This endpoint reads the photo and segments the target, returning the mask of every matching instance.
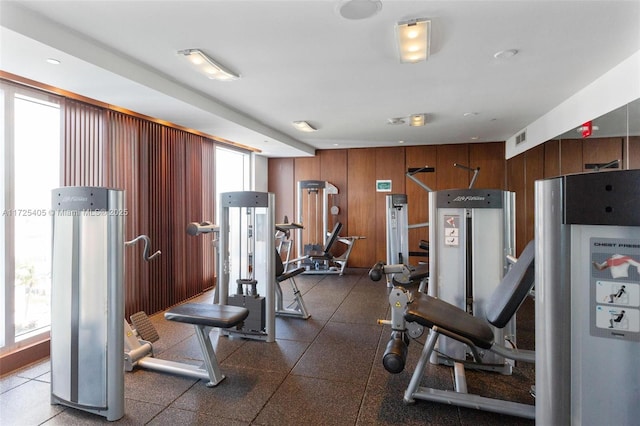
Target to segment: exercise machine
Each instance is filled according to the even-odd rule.
[[[429,329],[428,337],[402,400],[407,404],[414,403],[416,399],[431,401],[529,418],[535,418],[535,406],[468,393],[464,367],[471,365],[475,368],[486,361],[493,363],[491,354],[496,353],[502,358],[531,363],[535,361],[535,352],[505,347],[502,343],[502,334],[495,331],[508,325],[527,296],[534,283],[534,262],[535,244],[531,241],[497,286],[488,301],[484,317],[470,315],[463,309],[438,298],[419,292],[412,293],[399,286],[393,288],[390,302],[396,304],[397,309],[392,309],[392,335],[383,356],[383,364],[390,373],[398,373],[404,370],[410,337],[422,334],[423,329]],[[420,385],[428,362],[433,356],[439,341],[446,337],[462,344],[469,349],[473,362],[464,359],[454,360],[454,391],[429,388]],[[377,263],[369,273],[373,281],[381,279],[381,274],[396,272],[395,266],[388,267]]]
[[[204,366],[200,367],[193,365],[154,357],[153,344],[160,338],[155,328],[144,311],[133,314],[130,318],[134,328],[125,319],[124,324],[124,351],[125,371],[132,371],[137,367],[204,380],[209,388],[217,385],[226,377],[221,372],[209,335],[213,328],[230,328],[239,326],[249,314],[248,310],[236,307],[193,303],[186,303],[169,309],[164,315],[167,320],[188,323],[194,325],[196,335],[204,357]],[[149,261],[159,255],[159,250],[149,257],[150,238],[144,234],[124,244],[131,245],[139,241],[144,241],[143,260]],[[195,231],[204,232],[213,232],[215,225],[208,223],[201,223],[194,232],[194,225],[188,227],[188,233],[195,235]]]
[[[429,197],[429,206],[431,225],[429,229],[430,251],[430,279],[428,294],[454,305],[479,318],[485,318],[489,298],[509,268],[508,258],[515,255],[515,194],[507,191],[487,189],[457,189],[430,192]],[[444,336],[438,343],[438,351],[446,356],[435,356],[432,361],[451,365],[449,358],[465,359],[467,350],[464,344]],[[495,352],[484,358],[481,368],[510,374],[512,365]],[[507,345],[516,345],[515,317],[510,325],[495,331],[505,335],[496,339],[501,342],[508,341]]]
[[[300,227],[296,230],[297,246],[297,255],[295,261],[299,267],[305,267],[304,274],[336,274],[343,275],[350,255],[357,240],[367,238],[363,236],[343,236],[335,235],[335,231],[338,221],[334,225],[333,231],[329,231],[329,214],[338,215],[339,207],[335,205],[330,205],[331,196],[338,193],[338,188],[326,181],[312,180],[305,180],[297,182],[297,200],[296,219]],[[334,256],[327,250],[327,246],[332,246],[336,241],[347,246],[340,255]]]
[[[424,227],[428,227],[428,223],[415,225],[408,225],[408,203],[406,194],[387,194],[386,199],[386,265],[406,264],[408,268],[415,269],[409,266],[409,256],[424,255],[428,255],[428,241],[420,240],[420,248],[425,251],[419,252],[409,252],[409,237],[408,230],[411,228]],[[411,274],[399,273],[395,274],[387,274],[387,286],[391,287],[395,284],[405,285],[410,283],[407,280],[411,278]],[[426,275],[428,278],[428,264],[421,263],[418,268],[425,270]],[[425,291],[429,280],[420,280],[422,285],[420,291]]]
[[[278,316],[293,317],[307,319],[311,316],[308,312],[301,293],[295,281],[295,277],[303,273],[306,269],[302,267],[289,270],[285,269],[284,263],[283,263],[279,252],[276,251],[275,258],[276,289],[275,308],[275,314]],[[289,282],[294,299],[287,307],[284,303],[284,297],[281,285],[284,282]]]
[[[576,425],[637,424],[640,414],[640,382],[638,374],[640,349],[640,170],[614,170],[572,175],[537,181],[535,185],[536,293],[535,310],[536,326],[536,422],[541,425],[554,424]]]
[[[320,250],[329,231],[329,213],[332,209],[337,215],[338,207],[334,205],[329,206],[332,195],[338,194],[338,188],[329,182],[317,180],[303,180],[297,182],[296,224],[297,223],[303,226],[297,230],[296,238],[298,242],[297,249],[297,258],[303,258],[308,252]]]
[[[64,405],[103,416],[112,422],[124,416],[123,333],[124,303],[123,285],[124,275],[124,222],[125,216],[123,191],[105,188],[85,187],[65,187],[52,190],[53,238],[52,253],[51,348],[51,403]]]
[[[271,193],[251,191],[221,193],[219,202],[220,218],[218,276],[219,304],[224,305],[241,306],[249,310],[249,315],[239,329],[224,329],[225,334],[269,342],[275,341],[276,284],[275,257],[275,222],[274,217],[275,195]],[[235,292],[231,292],[231,283],[235,283]]]
[[[378,319],[377,323],[381,325],[389,325],[391,329],[391,335],[383,354],[383,365],[389,373],[397,374],[404,370],[410,338],[417,339],[424,333],[424,327],[414,322],[408,323],[404,318],[404,312],[407,306],[415,301],[413,293],[398,283],[419,283],[417,292],[423,292],[429,279],[428,270],[423,269],[418,271],[403,263],[390,265],[378,261],[369,272],[369,276],[372,281],[379,281],[383,275],[387,277],[387,282],[392,282],[393,288],[389,293],[389,302],[391,313],[391,320]],[[393,276],[394,280],[389,280],[388,276]]]
[[[214,249],[213,258],[217,260],[219,256],[219,237],[220,227],[212,222],[208,221],[202,221],[200,222],[192,222],[187,225],[186,232],[189,236],[196,236],[208,234],[213,234],[212,244]],[[213,304],[219,304],[219,286],[215,284],[213,296]]]
[[[204,305],[189,303],[170,309],[165,315],[166,319],[194,324],[202,347],[206,370],[189,365],[154,359],[150,342],[138,341],[139,334],[124,321],[124,246],[145,241],[144,260],[151,260],[161,252],[149,256],[149,238],[143,235],[125,243],[124,234],[124,219],[126,215],[123,190],[99,187],[65,187],[52,190],[53,236],[52,267],[51,376],[51,403],[64,405],[103,416],[112,422],[124,416],[124,382],[125,360],[128,369],[139,366],[208,380],[210,386],[218,384],[224,377],[220,372],[208,334],[211,326],[225,328],[238,326],[248,314],[246,308]]]

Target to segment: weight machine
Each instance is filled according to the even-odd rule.
[[[157,333],[143,312],[133,315],[134,330],[124,318],[124,247],[141,241],[145,243],[143,258],[146,262],[160,255],[159,251],[149,256],[149,239],[145,234],[126,242],[124,238],[124,191],[100,187],[65,187],[52,190],[53,233],[52,268],[51,379],[51,403],[64,405],[103,416],[112,422],[124,416],[124,370],[130,371],[136,366],[207,380],[208,387],[217,385],[225,377],[220,371],[209,336],[212,327],[227,328],[239,326],[249,313],[246,309],[237,307],[189,303],[172,308],[165,313],[165,318],[194,325],[203,352],[205,368],[154,358],[150,340],[157,341]]]
[[[513,402],[469,393],[464,372],[465,366],[482,367],[486,359],[491,364],[494,354],[512,360],[532,363],[536,360],[533,352],[502,346],[502,333],[495,333],[509,324],[534,284],[534,241],[527,245],[519,259],[511,258],[514,263],[492,293],[483,317],[469,315],[466,311],[443,300],[420,292],[412,293],[400,286],[394,286],[389,297],[391,308],[391,321],[379,320],[379,324],[389,324],[392,328],[392,333],[383,356],[383,364],[386,370],[395,374],[404,370],[410,339],[419,337],[426,327],[431,330],[403,398],[406,404],[414,403],[416,399],[432,401],[530,418],[534,418],[536,408],[532,405]],[[433,359],[437,345],[445,336],[468,348],[472,362],[464,358],[454,362],[455,391],[437,389],[420,386],[429,359]],[[369,276],[374,281],[380,281],[382,274],[399,273],[410,273],[404,265],[385,265],[379,262],[370,271]]]
[[[330,209],[334,215],[338,213],[338,208],[336,205],[329,207],[330,201],[332,195],[338,194],[338,188],[329,182],[317,180],[305,180],[297,182],[297,195],[296,222],[304,227],[297,230],[297,258],[301,259],[310,252],[321,250],[323,246],[329,230],[329,215]],[[302,263],[307,263],[303,259]]]
[[[386,262],[388,265],[401,264],[408,264],[409,260],[409,256],[428,254],[428,241],[420,240],[420,247],[425,252],[411,252],[409,249],[409,229],[413,229],[430,226],[428,222],[410,225],[408,222],[408,198],[406,194],[388,194],[386,197]],[[419,168],[409,168],[405,175],[426,191],[432,193],[432,189],[414,176],[419,173],[425,173],[434,172],[435,168],[427,166]],[[401,273],[395,274],[387,275],[387,283],[388,287],[393,287],[392,281],[395,280],[397,284],[407,284],[408,275]],[[420,291],[425,291],[428,280],[421,281],[421,287]]]
[[[428,294],[454,305],[470,314],[481,318],[485,317],[489,298],[509,268],[508,257],[515,256],[515,194],[507,191],[486,189],[458,189],[430,192],[429,197],[429,206],[431,225],[429,229],[430,241],[430,282]],[[433,358],[431,362],[451,365],[450,359],[465,359],[467,355],[465,345],[453,339],[442,337],[439,341],[439,351],[447,356]],[[482,368],[510,375],[512,365],[496,354],[489,354],[484,358]],[[506,338],[515,346],[515,317],[511,324],[500,330],[495,329],[497,342],[503,342]]]
[[[334,234],[339,222],[335,222],[333,231],[329,233],[329,212],[334,215],[339,214],[339,208],[335,205],[330,206],[330,196],[338,193],[338,189],[329,182],[314,180],[298,181],[297,188],[297,223],[301,226],[297,230],[297,257],[290,262],[296,262],[305,269],[304,273],[311,274],[336,274],[343,275],[350,255],[357,240],[367,238],[363,236],[353,236],[343,237]],[[347,246],[342,254],[335,256],[328,252],[335,240]],[[302,200],[306,198],[306,204]]]
[[[275,341],[276,284],[275,257],[275,222],[274,217],[275,195],[271,193],[248,191],[221,193],[220,198],[220,217],[218,274],[219,304],[224,305],[241,306],[249,310],[249,315],[240,329],[233,330],[227,329],[223,333],[268,342]],[[235,283],[235,292],[230,294],[230,283]]]
[[[640,414],[640,382],[638,374],[640,349],[640,170],[621,170],[571,175],[537,181],[535,185],[536,293],[535,315],[536,365],[536,422],[541,425],[554,424],[576,425],[637,424]]]

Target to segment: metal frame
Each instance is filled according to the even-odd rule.
[[[220,207],[219,256],[218,269],[219,305],[228,305],[230,273],[234,265],[231,265],[230,238],[239,239],[243,236],[232,234],[236,231],[242,233],[242,229],[231,229],[230,218],[230,209],[237,209],[246,212],[254,233],[253,240],[259,239],[259,244],[255,245],[255,252],[252,253],[255,258],[255,268],[254,273],[259,282],[263,281],[264,287],[265,307],[264,312],[265,327],[263,331],[221,330],[224,334],[239,335],[246,338],[271,342],[275,342],[275,330],[276,326],[275,317],[276,282],[275,275],[275,220],[274,216],[275,202],[275,195],[271,193],[250,191],[220,193],[219,209]],[[260,209],[260,214],[256,214],[256,209]]]
[[[531,419],[535,419],[535,406],[526,404],[485,397],[479,395],[467,393],[466,382],[464,375],[464,366],[460,363],[455,364],[454,369],[456,390],[451,391],[419,386],[429,359],[432,355],[440,334],[438,327],[433,327],[429,335],[409,384],[404,394],[403,401],[408,404],[414,403],[416,399],[431,401],[482,410],[517,416]],[[516,361],[533,362],[534,355],[532,351],[510,351],[504,348],[496,347],[502,356],[509,356]],[[495,351],[493,347],[490,351]]]
[[[123,367],[124,335],[121,321],[124,316],[124,294],[123,290],[124,272],[124,215],[118,212],[124,211],[124,191],[97,187],[66,187],[52,190],[53,230],[51,356],[51,403],[65,405],[100,415],[111,421],[117,420],[124,415],[124,384]]]
[[[195,332],[202,351],[204,362],[204,368],[200,368],[193,365],[153,357],[153,350],[152,343],[144,340],[139,340],[136,333],[126,321],[124,321],[125,349],[125,371],[132,371],[137,365],[137,367],[199,379],[206,380],[206,387],[215,387],[226,377],[221,371],[210,337],[210,333],[213,328],[201,325],[194,324]]]

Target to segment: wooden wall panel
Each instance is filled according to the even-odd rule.
[[[640,169],[640,136],[631,136],[628,140],[628,169]]]
[[[275,217],[276,223],[282,223],[286,215],[291,223],[295,220],[295,210],[296,182],[294,178],[294,159],[290,158],[272,158],[268,160],[268,191],[276,194],[275,200],[276,204],[275,209]]]
[[[582,139],[562,139],[560,142],[560,174],[563,175],[582,172],[584,163],[583,161],[582,144]]]
[[[350,234],[368,237],[356,243],[350,257],[349,266],[354,267],[371,267],[376,260],[376,227],[375,220],[371,220],[375,207],[376,193],[375,189],[376,167],[376,149],[351,149],[348,153],[348,191],[349,195],[348,204],[348,222]]]
[[[487,175],[478,183],[495,187],[505,180],[504,143],[476,144],[473,148],[473,160],[478,164],[471,164],[470,145],[420,146],[339,150],[320,150],[315,157],[269,160],[269,187],[278,200],[280,188],[294,187],[299,180],[327,180],[338,187],[340,197],[335,197],[335,203],[340,209],[339,218],[345,226],[342,235],[367,236],[364,240],[358,241],[349,261],[349,267],[369,268],[373,263],[386,257],[386,224],[385,193],[376,193],[374,182],[378,179],[392,179],[394,193],[406,193],[408,197],[408,216],[410,224],[428,223],[428,193],[414,182],[404,176],[408,168],[429,166],[436,167],[436,172],[417,175],[419,179],[434,190],[453,188],[467,188],[470,182],[471,173],[452,166],[457,163],[472,167],[480,167]],[[419,251],[419,239],[428,240],[428,227],[409,230],[410,251]],[[291,173],[281,170],[279,163],[293,160],[293,182],[280,182],[291,179]],[[425,258],[415,257],[409,260],[415,265]],[[500,157],[492,159],[492,154]]]
[[[526,237],[525,233],[526,225],[526,198],[524,195],[526,186],[525,177],[526,173],[525,166],[525,161],[526,153],[522,153],[507,160],[507,190],[515,192],[516,196],[515,204],[516,238],[516,253],[520,253],[524,248],[526,244]]]
[[[348,202],[347,167],[347,150],[341,149],[339,150],[325,150],[317,151],[320,162],[320,179],[329,182],[338,188],[338,194],[331,196],[329,208],[335,205],[339,208],[339,213],[336,215],[329,214],[329,230],[331,230],[337,221],[342,222],[343,226],[341,233],[342,236],[350,235],[348,227]]]
[[[587,169],[586,164],[605,164],[615,160],[623,160],[623,140],[620,136],[614,138],[588,138],[583,141],[583,167],[582,171],[595,171],[592,169]]]
[[[560,140],[549,140],[544,145],[544,178],[559,176],[560,174]]]
[[[375,247],[375,261],[386,260],[386,195],[393,193],[405,193],[405,147],[392,147],[388,148],[375,148],[376,157],[375,164],[375,179],[370,185],[375,186],[375,180],[392,180],[392,192],[374,192],[375,200],[374,210],[370,213],[369,217],[374,219],[375,223],[375,235],[366,235],[367,239],[372,239]],[[356,244],[361,244],[361,240]],[[373,266],[373,261],[370,266]]]
[[[322,227],[321,208],[322,198],[320,193],[317,197],[309,198],[309,193],[302,193],[302,200],[303,207],[302,218],[297,217],[299,212],[295,211],[293,221],[303,224],[303,228],[301,241],[295,241],[295,244],[300,244],[303,246],[309,244],[322,244],[325,239],[322,235]],[[294,184],[295,192],[294,202],[295,202],[294,210],[297,210],[298,199],[297,187],[298,181],[309,180],[321,180],[320,165],[320,156],[296,158],[294,158],[294,172],[295,180]]]
[[[429,193],[415,182],[407,177],[405,177],[405,184],[408,201],[408,221],[410,225],[429,223]],[[405,148],[405,172],[412,168],[419,168],[427,166],[432,167],[436,167],[437,161],[437,150],[436,146],[413,146]],[[429,231],[428,227],[421,227],[409,230],[409,251],[414,252],[420,251],[419,246],[420,240],[429,241]],[[433,190],[436,190],[437,184],[436,172],[424,173],[419,173],[414,175],[417,179]],[[409,262],[414,265],[426,259],[419,257],[410,257]]]
[[[437,187],[433,190],[451,189],[468,188],[471,178],[471,172],[455,167],[454,164],[457,163],[469,167],[475,167],[469,165],[469,148],[468,144],[454,144],[450,145],[436,145],[437,155],[436,175],[437,181]]]
[[[479,167],[480,169],[478,176],[474,184],[474,188],[494,189],[498,189],[502,190],[506,188],[506,174],[505,169],[506,165],[505,154],[505,142],[492,142],[494,143],[469,144],[469,162],[468,167],[475,168]]]
[[[64,99],[61,103],[62,108],[63,134],[63,148],[62,181],[64,186],[104,186],[104,153],[106,113],[104,109],[69,99]]]

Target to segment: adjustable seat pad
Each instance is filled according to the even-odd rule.
[[[430,328],[437,326],[440,332],[445,335],[449,333],[463,337],[469,340],[478,347],[485,349],[489,349],[493,345],[494,337],[492,329],[485,320],[475,317],[467,313],[463,310],[440,299],[435,298],[422,293],[416,293],[415,298],[407,307],[404,317],[408,322],[416,322],[421,325]]]
[[[247,318],[249,312],[246,308],[234,306],[200,303],[187,303],[173,307],[163,315],[168,320],[211,327],[228,328],[238,325]]]
[[[421,280],[421,279],[429,277],[429,265],[427,264],[419,264],[418,266],[414,267],[410,274],[410,279],[413,280]]]

